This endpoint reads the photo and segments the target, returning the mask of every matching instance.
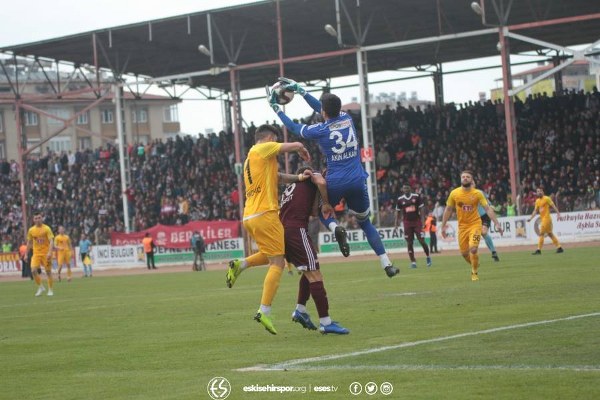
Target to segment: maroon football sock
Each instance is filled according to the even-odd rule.
[[[410,241],[407,241],[408,252],[411,262],[416,262],[416,260],[414,256],[414,253],[413,240],[408,240]]]
[[[326,290],[325,290],[324,286],[323,281],[318,281],[310,283],[310,293],[312,296],[316,306],[318,312],[319,318],[324,318],[329,316],[328,308],[329,308]]]
[[[299,282],[299,286],[297,304],[300,304],[305,306],[310,296],[311,292],[309,285],[309,282],[305,275],[303,274]]]

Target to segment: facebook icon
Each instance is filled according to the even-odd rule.
[[[354,382],[350,384],[349,389],[351,394],[354,395],[359,395],[362,391],[362,385],[358,382]]]

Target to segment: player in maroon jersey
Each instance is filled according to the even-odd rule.
[[[400,216],[402,213],[404,232],[404,237],[407,243],[408,252],[411,262],[411,268],[417,268],[413,244],[415,235],[420,243],[426,255],[427,268],[432,265],[432,261],[430,255],[428,246],[425,241],[423,229],[425,216],[423,209],[424,203],[421,196],[416,193],[411,193],[411,187],[405,184],[402,188],[403,194],[397,200],[396,211],[395,228],[398,228]]]
[[[316,216],[318,212],[320,199],[323,205],[322,209],[323,215],[330,214],[332,210],[327,197],[326,181],[322,175],[313,171],[311,180],[288,184],[282,194],[280,206],[280,217],[285,233],[285,249],[286,259],[296,267],[302,274],[300,281],[296,308],[292,314],[292,320],[299,323],[305,328],[315,330],[316,326],[312,323],[306,309],[307,300],[312,295],[319,316],[321,333],[346,334],[350,332],[331,320],[328,309],[328,301],[316,252],[307,232],[310,215]],[[313,170],[308,167],[302,167],[297,174],[303,174],[305,170]],[[321,196],[316,196],[318,191]]]

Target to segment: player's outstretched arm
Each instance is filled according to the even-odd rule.
[[[296,175],[292,174],[288,174],[279,172],[278,175],[279,182],[283,184],[302,182],[310,178],[310,175],[306,174],[298,174]]]
[[[441,231],[442,238],[446,238],[446,234],[445,229],[447,222],[452,214],[453,210],[453,206],[446,206],[443,216],[442,220]]]
[[[288,90],[294,91],[296,93],[302,96],[307,103],[315,112],[320,113],[321,111],[321,102],[317,99],[308,93],[304,87],[303,87],[295,81],[291,79],[284,77],[279,77],[280,81],[285,83]]]
[[[488,205],[487,204],[484,208],[486,212],[486,213],[494,223],[497,231],[499,232],[502,237],[503,233],[503,229],[498,220],[494,210]]]
[[[534,209],[534,210],[532,214],[528,220],[528,222],[532,220],[534,218],[538,211],[538,209],[537,205]]]
[[[301,130],[304,124],[300,124],[293,121],[282,111],[281,110],[276,113],[279,118],[289,131],[296,135],[300,135]]]
[[[558,218],[560,218],[560,212],[557,206],[556,206],[553,202],[552,207],[555,211],[557,215]]]
[[[300,157],[305,161],[309,161],[311,160],[309,152],[307,150],[301,142],[289,142],[287,143],[282,143],[280,148],[279,153],[293,152],[297,152]]]

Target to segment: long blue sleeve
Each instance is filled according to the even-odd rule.
[[[284,125],[288,128],[288,130],[297,135],[300,135],[301,129],[303,125],[301,124],[296,123],[289,118],[283,111],[280,111],[276,113]]]
[[[304,99],[315,112],[320,113],[321,111],[321,102],[309,93],[307,91],[303,97]]]

